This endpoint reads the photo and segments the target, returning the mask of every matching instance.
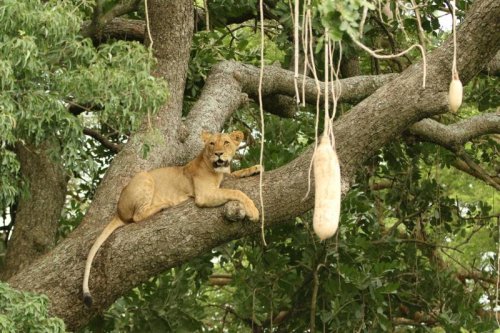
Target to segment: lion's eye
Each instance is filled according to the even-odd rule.
[[[226,145],[229,145],[229,141],[225,141],[224,144],[224,145],[228,146]]]
[[[215,145],[215,142],[210,142],[210,145],[213,146]]]

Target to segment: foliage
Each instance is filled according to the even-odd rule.
[[[316,331],[339,332],[352,331],[429,332],[478,332],[492,331],[497,325],[486,314],[493,306],[494,287],[473,279],[460,279],[460,274],[474,272],[486,280],[494,277],[495,257],[498,232],[495,217],[498,212],[498,199],[489,187],[451,168],[455,155],[434,145],[410,141],[391,143],[365,164],[342,205],[342,220],[337,238],[325,243],[318,242],[311,230],[311,213],[265,232],[269,247],[263,248],[258,236],[234,241],[151,280],[122,297],[102,316],[93,321],[85,332],[141,332],[145,331],[190,332],[304,332],[309,330],[315,275],[318,279],[315,317]],[[195,34],[187,85],[185,113],[198,96],[211,66],[226,58],[258,65],[259,32],[243,24],[221,27],[218,22],[210,31],[201,31]],[[302,107],[292,120],[266,114],[265,170],[270,170],[289,162],[314,142],[314,110]],[[266,60],[268,64],[278,61],[285,67],[289,66],[292,50],[289,37],[292,30],[288,4],[278,1],[269,10],[279,17],[280,27],[268,29],[273,38],[266,40]],[[260,139],[258,107],[251,102],[237,112],[226,126],[228,130],[239,129],[247,132],[248,144],[236,164],[241,167],[258,163]],[[323,10],[326,22],[338,22],[337,37],[344,39],[346,54],[354,54],[342,32],[353,33],[357,29],[362,7],[370,3],[354,0],[349,2],[324,2],[318,13]],[[466,117],[495,108],[496,78],[480,77],[466,88]],[[422,25],[430,40],[439,43],[444,36],[435,13],[444,3],[436,0],[422,9]],[[399,45],[405,45],[418,36],[415,16],[407,15],[402,21],[392,21],[390,30]],[[492,140],[475,140],[465,148],[479,164],[494,164],[497,151]],[[251,10],[232,1],[210,1],[210,13],[225,20]],[[365,27],[365,42],[374,40],[373,48],[381,47],[378,42],[388,36],[371,20],[367,20]],[[214,274],[229,276],[228,284],[222,286],[212,285],[210,278]],[[323,29],[316,16],[314,31],[321,38]],[[376,69],[365,60],[361,65],[365,72]],[[457,119],[446,115],[441,122],[453,123]],[[382,70],[393,71],[395,67],[387,61]],[[411,321],[409,326],[397,324],[401,318]],[[339,113],[348,112],[350,106],[343,104]],[[353,19],[332,21],[331,17],[349,17]],[[459,1],[459,8],[464,9],[468,2]],[[386,184],[375,191],[374,184]]]
[[[103,315],[93,320],[83,332],[307,332],[314,317],[317,332],[490,332],[497,324],[487,315],[494,306],[495,286],[488,282],[496,278],[498,234],[499,194],[483,183],[452,168],[456,157],[445,149],[406,137],[386,146],[362,166],[342,204],[342,218],[337,238],[320,244],[311,230],[311,212],[265,232],[269,247],[263,248],[259,237],[251,237],[231,242],[148,281],[121,298]],[[79,24],[89,17],[91,4],[85,2],[77,11],[71,2],[40,2],[31,0],[19,3],[8,0],[0,4],[0,18],[7,24],[0,26],[0,83],[1,185],[0,209],[12,203],[20,191],[19,168],[12,146],[18,142],[39,143],[55,136],[62,146],[60,160],[74,176],[69,184],[68,197],[60,231],[63,237],[81,220],[114,154],[93,140],[82,138],[82,127],[98,128],[115,143],[123,142],[145,112],[153,110],[165,100],[164,84],[150,76],[153,61],[148,51],[135,43],[109,42],[95,48],[90,41],[78,36]],[[211,67],[223,59],[259,65],[259,30],[254,21],[223,26],[227,22],[246,13],[256,14],[257,1],[211,0],[209,4],[213,25],[210,31],[198,31],[194,37],[185,96],[185,114],[198,97]],[[392,21],[378,13],[380,3],[357,0],[313,2],[314,17],[313,30],[321,45],[315,51],[321,52],[322,23],[328,25],[335,38],[343,41],[345,58],[359,57],[346,35],[357,35],[364,6],[370,9],[364,26],[363,41],[374,49],[384,48],[386,53],[391,53],[390,37],[399,50],[417,40],[418,33],[414,11],[400,6],[410,6],[410,2],[389,1],[391,11],[401,17]],[[266,114],[265,170],[272,170],[291,161],[315,141],[315,110],[301,107],[292,120]],[[266,29],[266,64],[278,63],[288,69],[292,56],[292,24],[288,1],[265,1],[275,18]],[[226,125],[226,130],[238,129],[247,132],[247,145],[236,164],[243,167],[258,163],[260,134],[258,107],[251,101],[239,110]],[[479,76],[466,87],[465,105],[460,114],[464,118],[490,111],[498,106],[498,78]],[[447,1],[416,1],[420,5],[422,26],[431,49],[442,42],[444,35],[438,12],[447,6]],[[480,137],[468,143],[465,150],[477,164],[484,165],[492,173],[499,162],[498,141]],[[362,56],[360,66],[362,74],[401,71],[419,56],[415,53],[399,60],[400,69],[394,61],[376,61]],[[67,111],[69,103],[99,108],[75,117]],[[226,285],[218,286],[210,284],[212,274],[223,274],[229,277]],[[462,18],[470,3],[458,0],[458,15]],[[444,123],[457,122],[457,116],[445,115],[439,120]],[[311,310],[314,291],[317,286],[316,311]],[[349,112],[350,104],[341,104],[339,113]],[[375,18],[383,18],[383,25],[378,24]]]
[[[454,156],[440,148],[424,143],[393,143],[385,148],[365,166],[343,203],[342,220],[338,239],[325,243],[318,243],[310,229],[311,214],[297,218],[290,226],[275,228],[265,233],[270,246],[264,249],[257,237],[235,241],[146,283],[118,301],[91,329],[101,326],[109,330],[135,332],[152,330],[152,326],[174,332],[185,330],[211,332],[251,332],[253,327],[268,331],[301,332],[309,330],[314,276],[318,274],[319,286],[315,316],[317,330],[332,332],[357,331],[405,331],[397,322],[397,318],[408,318],[415,322],[408,331],[424,332],[433,326],[435,331],[488,331],[496,327],[494,321],[476,315],[491,308],[492,302],[482,300],[494,290],[470,280],[463,282],[455,276],[461,272],[473,270],[488,278],[494,265],[490,253],[495,253],[498,236],[495,220],[487,217],[498,211],[489,188],[467,176],[457,177],[457,171],[450,169]],[[208,69],[222,59],[232,59],[257,64],[257,34],[252,37],[251,30],[240,28],[230,36],[226,31],[215,28],[209,32],[200,32],[195,37],[188,86],[189,99],[198,96]],[[290,161],[314,141],[314,119],[312,111],[304,108],[292,119],[282,119],[266,114],[265,169],[273,169]],[[256,105],[250,104],[238,112],[228,125],[228,130],[237,129],[246,130],[250,140],[240,167],[258,163],[260,137]],[[478,78],[474,85],[492,87],[476,98],[478,90],[470,86],[466,101],[472,110],[486,111],[495,106],[493,78]],[[274,59],[268,52],[266,58],[268,62],[280,61],[284,66],[288,65],[292,48],[279,36],[290,34],[288,7],[285,11],[279,5],[272,9],[276,12],[283,10],[280,22],[284,24],[274,37],[275,45],[285,53]],[[480,163],[489,162],[496,156],[491,142],[474,142],[468,149]],[[437,38],[437,19],[431,13],[438,4],[432,3],[423,19],[424,30]],[[211,274],[225,274],[231,277],[230,284],[222,287],[212,286],[207,277]],[[378,182],[390,183],[386,189],[374,191],[372,185]],[[369,21],[365,27],[371,35],[381,34]],[[416,25],[407,24],[406,33],[416,34]],[[272,317],[278,320],[278,314],[284,314],[284,320],[273,324]],[[473,194],[467,195],[466,187],[474,186]],[[356,28],[357,11],[351,29]],[[455,119],[442,119],[446,123]],[[211,4],[211,10],[218,8]]]
[[[342,40],[343,34],[345,31],[349,36],[357,38],[359,34],[357,29],[361,20],[361,9],[366,8],[369,10],[374,10],[375,6],[371,2],[364,0],[349,0],[347,1],[327,1],[320,4],[318,8],[321,13],[321,15],[323,26],[328,27],[334,41],[338,41]]]
[[[236,28],[230,32],[225,29],[219,28],[209,31],[203,31],[196,34],[193,39],[193,44],[188,72],[188,81],[186,85],[186,102],[194,101],[198,98],[206,78],[212,66],[223,60],[234,60],[255,65],[259,65],[260,61],[260,41],[255,38],[255,32],[253,28],[244,26]],[[270,64],[283,61],[285,52],[278,48],[274,42],[266,38],[265,45],[265,54],[266,64]],[[280,29],[271,29],[271,35],[280,34]]]
[[[497,326],[494,321],[476,315],[493,304],[478,301],[494,290],[484,288],[470,280],[464,284],[457,276],[465,267],[476,270],[486,278],[491,277],[492,258],[488,254],[496,251],[498,236],[495,220],[487,217],[493,213],[491,190],[479,182],[474,182],[476,196],[464,196],[461,188],[471,183],[470,179],[457,178],[456,173],[447,166],[447,152],[426,143],[407,144],[395,143],[385,148],[367,164],[343,202],[340,232],[337,238],[325,243],[318,242],[311,228],[311,214],[305,214],[290,224],[274,228],[266,233],[269,246],[263,249],[259,236],[234,241],[144,284],[116,302],[108,312],[89,327],[87,331],[139,332],[161,330],[172,332],[192,331],[201,332],[252,332],[251,327],[263,326],[264,331],[271,332],[271,326],[284,332],[303,332],[308,330],[314,277],[316,270],[319,278],[316,317],[316,329],[330,332],[361,331],[393,331],[400,328],[394,324],[398,317],[419,320],[424,324],[408,331],[427,332],[426,325],[442,328],[444,332],[457,332],[463,329],[479,332],[491,330]],[[283,119],[272,116],[266,116],[268,144],[266,148],[266,168],[271,169],[288,162],[310,144],[313,132],[302,131],[311,128],[314,121],[311,112],[303,111],[294,119]],[[231,130],[243,124],[254,128],[258,120],[252,107],[239,112],[230,124]],[[258,145],[250,147],[241,163],[242,167],[258,161]],[[224,274],[230,276],[230,283],[222,287],[210,285],[210,274]],[[390,179],[391,187],[373,192],[370,184]],[[276,319],[279,313],[285,313],[284,321],[272,324],[270,315]],[[478,232],[477,221],[483,221]]]
[[[19,291],[9,287],[7,283],[0,282],[0,331],[4,333],[13,333],[24,332],[43,333],[47,332],[54,333],[61,333],[65,332],[65,326],[63,321],[56,317],[51,317],[48,312],[49,301],[47,297],[43,295],[37,295],[32,293]]]
[[[82,153],[83,127],[108,126],[121,133],[135,129],[144,113],[153,112],[165,101],[166,93],[165,84],[152,76],[151,71],[154,62],[150,53],[139,43],[117,42],[95,48],[89,39],[83,39],[78,35],[82,20],[71,1],[43,1],[35,0],[23,1],[5,0],[0,5],[0,88],[0,159],[1,163],[0,182],[5,190],[0,193],[0,210],[12,205],[20,191],[19,164],[13,152],[15,145],[27,143],[37,146],[46,141],[56,139],[61,148],[51,152],[54,158],[62,161],[69,173],[77,173],[97,167],[95,161],[87,155]],[[85,111],[96,109],[100,112],[75,115],[68,111],[70,105],[81,106]]]

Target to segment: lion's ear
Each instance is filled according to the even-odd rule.
[[[205,143],[211,138],[212,134],[213,133],[203,130],[202,130],[201,134],[201,138],[204,143]]]
[[[243,132],[239,131],[234,131],[230,133],[230,137],[235,143],[239,145],[240,142],[244,139],[244,135]]]

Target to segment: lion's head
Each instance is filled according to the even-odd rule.
[[[201,137],[205,145],[204,150],[204,157],[208,163],[212,166],[215,172],[224,173],[230,173],[230,163],[244,137],[243,133],[240,131],[234,131],[228,134],[226,133],[211,133],[203,130]]]

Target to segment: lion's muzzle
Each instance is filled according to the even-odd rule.
[[[224,168],[229,166],[229,161],[227,160],[223,160],[220,158],[213,162],[212,163],[214,169],[220,168]]]

